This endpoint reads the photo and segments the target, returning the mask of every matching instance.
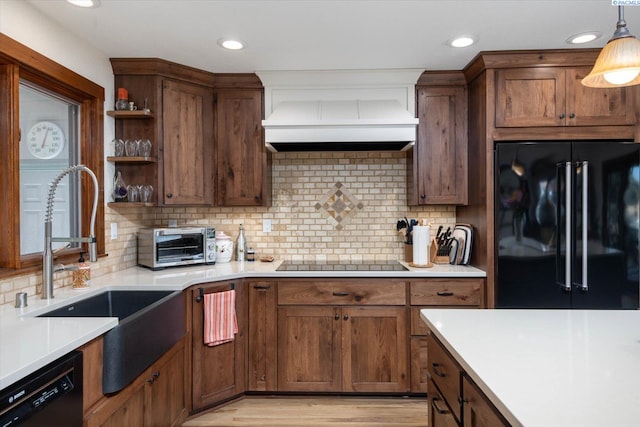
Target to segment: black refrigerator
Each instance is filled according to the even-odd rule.
[[[639,305],[639,254],[640,144],[621,141],[520,141],[495,143],[495,236],[496,308],[638,309]]]

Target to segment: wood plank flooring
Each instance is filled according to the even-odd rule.
[[[427,398],[382,398],[342,397],[257,397],[252,395],[187,420],[182,427],[252,427],[256,426],[275,427],[307,426],[322,427],[334,427],[338,426],[357,427],[427,426]]]

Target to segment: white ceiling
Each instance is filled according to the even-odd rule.
[[[565,41],[570,35],[590,30],[602,32],[601,38],[582,47],[602,47],[613,33],[617,19],[617,9],[610,0],[514,0],[481,1],[477,0],[284,0],[101,0],[101,6],[94,9],[83,9],[68,4],[63,0],[28,0],[38,9],[111,57],[156,57],[213,72],[253,72],[259,70],[306,70],[414,68],[435,70],[462,69],[479,51],[525,49],[572,48]],[[479,39],[478,43],[468,48],[454,49],[445,45],[448,39],[461,34],[470,34]],[[625,18],[632,34],[640,35],[640,7],[625,7]],[[225,51],[215,42],[222,37],[235,37],[246,41],[248,48],[241,51]]]

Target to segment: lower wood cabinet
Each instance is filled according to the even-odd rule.
[[[310,282],[278,283],[277,390],[281,391],[405,393],[409,391],[408,332],[405,282],[385,280],[319,281]]]
[[[247,391],[276,391],[277,387],[276,350],[277,323],[276,314],[276,291],[277,283],[268,281],[249,281],[247,284],[249,299],[248,322],[248,364]]]
[[[438,390],[434,385],[432,381],[428,381],[428,397],[429,407],[428,412],[429,420],[428,425],[431,427],[459,427],[457,421],[447,403]]]
[[[108,396],[102,396],[94,405],[85,409],[84,422],[85,427],[111,427],[130,426],[153,427],[169,427],[180,426],[187,416],[184,389],[184,367],[185,363],[184,340],[183,339],[145,371],[128,386],[116,394]],[[96,376],[92,375],[84,380],[85,396],[94,396],[98,394],[96,390],[102,387],[101,381],[95,382],[90,380]],[[88,368],[94,371],[101,371],[101,361]],[[101,345],[91,345],[86,348],[98,349]],[[98,365],[100,369],[94,369]]]
[[[246,352],[246,334],[247,302],[245,285],[242,280],[202,284],[191,288],[189,297],[192,305],[191,333],[192,373],[192,400],[193,410],[197,411],[214,405],[222,401],[241,394],[245,392]],[[204,316],[203,301],[197,301],[202,294],[217,292],[228,290],[233,287],[236,291],[236,311],[238,323],[238,332],[233,341],[210,347],[204,343]]]

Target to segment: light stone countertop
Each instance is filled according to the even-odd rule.
[[[540,427],[600,427],[605,426],[628,427],[640,425],[640,311],[610,310],[446,310],[422,309],[421,316],[431,330],[490,400],[513,426]]]
[[[464,266],[436,265],[432,268],[411,268],[407,271],[311,271],[279,272],[275,270],[283,261],[270,262],[219,263],[214,265],[171,268],[155,271],[140,267],[131,268],[92,279],[91,287],[84,291],[75,291],[67,287],[54,290],[54,300],[47,301],[31,296],[27,308],[19,309],[7,304],[0,306],[0,390],[10,385],[40,368],[108,331],[118,324],[117,318],[39,318],[35,316],[108,290],[183,290],[198,284],[216,281],[255,277],[281,278],[290,277],[347,277],[351,278],[362,277],[405,277],[409,278],[430,277],[486,277],[486,272],[472,267]]]

